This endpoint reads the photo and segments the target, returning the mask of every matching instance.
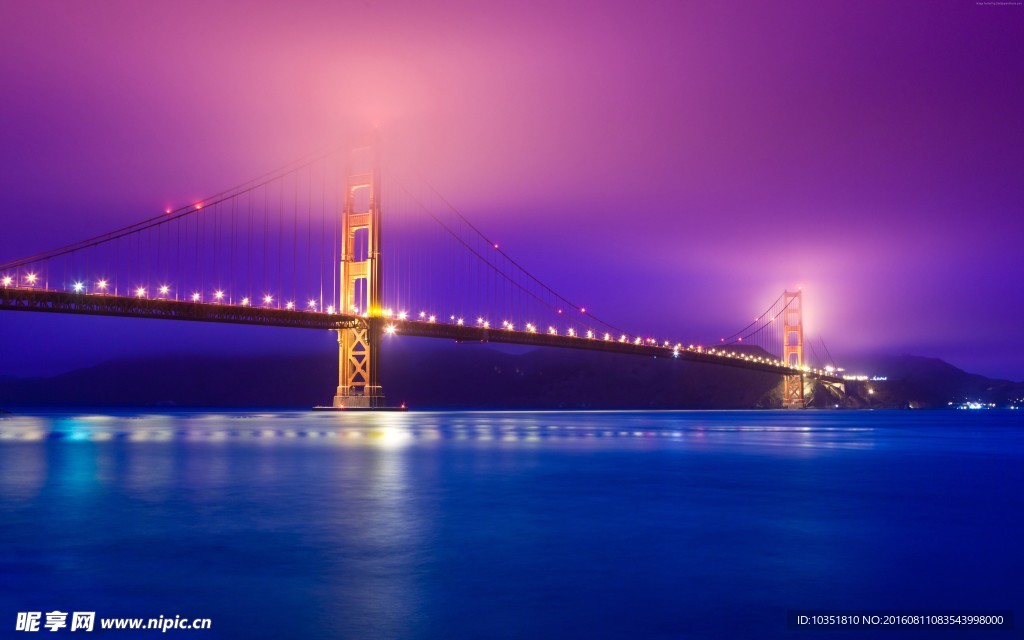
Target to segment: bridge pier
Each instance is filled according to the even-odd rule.
[[[333,408],[350,408],[369,409],[384,407],[384,396],[377,375],[377,364],[379,360],[380,339],[379,318],[370,318],[355,327],[338,329],[339,353],[339,385],[333,401]]]
[[[803,374],[784,375],[783,396],[783,408],[790,409],[801,409],[806,408],[806,403],[804,390],[805,382],[805,378]]]

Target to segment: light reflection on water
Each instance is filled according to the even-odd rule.
[[[779,424],[756,424],[769,414],[735,414],[737,420],[749,420],[755,424],[709,422],[702,414],[686,412],[645,413],[623,412],[556,413],[547,414],[500,412],[446,413],[353,413],[347,414],[296,412],[270,413],[196,413],[96,415],[53,417],[45,415],[21,416],[0,420],[0,441],[36,441],[41,440],[158,442],[175,441],[217,443],[232,440],[322,440],[327,444],[385,447],[397,447],[439,440],[530,442],[589,439],[659,439],[671,443],[700,442],[715,437],[721,444],[762,446],[839,447],[861,448],[873,446],[869,434],[875,427],[850,425],[802,424],[800,418],[782,417],[773,421]],[[646,429],[630,428],[640,415]]]
[[[55,607],[103,611],[108,615],[209,614],[226,637],[595,637],[787,638],[786,608],[1019,607],[1024,561],[1018,552],[1024,509],[1024,426],[1017,416],[894,412],[603,412],[569,413],[494,412],[326,413],[296,412],[128,412],[18,415],[0,418],[0,605],[13,611]]]

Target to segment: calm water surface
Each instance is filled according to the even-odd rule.
[[[975,608],[1024,610],[1024,419],[1016,412],[805,412],[406,413],[370,414],[225,412],[13,415],[0,419],[0,637],[14,636],[16,611],[96,611],[98,616],[182,616],[212,618],[212,631],[168,631],[163,637],[242,638],[708,638],[1019,637],[1020,629],[969,634],[812,632],[787,629],[786,610],[821,608]],[[85,637],[151,637],[123,631]]]

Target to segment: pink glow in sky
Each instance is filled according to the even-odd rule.
[[[834,354],[905,352],[940,357],[977,372],[1024,380],[1024,294],[1024,220],[1024,7],[979,5],[974,2],[814,2],[486,2],[6,3],[2,6],[0,183],[5,197],[0,257],[8,258],[78,239],[238,183],[369,124],[379,124],[403,161],[416,166],[516,258],[603,317],[654,333],[712,338],[742,326],[787,287],[804,285],[811,332],[825,336]],[[1,319],[10,326],[28,327],[29,319]]]

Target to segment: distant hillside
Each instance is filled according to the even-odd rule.
[[[417,408],[571,408],[575,409],[768,408],[781,406],[781,378],[771,374],[721,366],[694,364],[667,358],[648,358],[592,352],[537,349],[517,354],[481,344],[427,346],[388,344],[383,355],[383,385],[390,402]],[[335,392],[337,365],[335,352],[316,354],[240,357],[185,355],[119,360],[47,378],[0,378],[0,406],[299,407],[328,403]],[[1024,397],[1024,384],[993,380],[964,372],[942,361],[901,355],[876,362],[871,368],[889,380],[855,390],[846,398],[835,397],[818,385],[810,394],[812,407],[940,407],[969,398],[1004,403],[1011,398]]]
[[[978,400],[1004,406],[1013,402],[1019,404],[1024,403],[1024,383],[990,378],[966,372],[940,359],[909,355],[873,357],[869,370],[888,379],[884,383],[873,384],[877,398],[870,398],[869,404],[877,403],[896,406],[908,405],[922,408],[947,406],[949,402],[959,403],[969,400]]]
[[[538,349],[520,354],[508,353],[485,345],[467,344],[422,348],[388,347],[383,354],[382,382],[390,402],[404,402],[413,407],[574,408],[726,408],[768,406],[778,377],[764,373],[660,359],[587,352]],[[197,355],[117,360],[47,378],[0,379],[0,406],[117,406],[306,407],[330,402],[337,383],[337,353],[237,358]]]

